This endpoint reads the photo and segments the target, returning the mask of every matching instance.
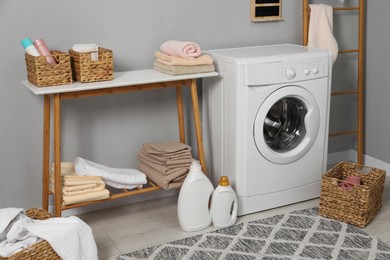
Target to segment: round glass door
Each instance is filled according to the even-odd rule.
[[[283,164],[292,162],[299,159],[309,150],[316,138],[318,133],[320,119],[318,106],[312,94],[303,88],[295,86],[287,86],[277,90],[267,97],[258,110],[254,124],[254,137],[257,149],[265,158],[273,162]]]
[[[308,111],[304,103],[300,99],[292,97],[287,97],[279,100],[270,108],[264,120],[264,125],[263,130],[265,142],[273,151],[281,153],[294,149],[302,140],[306,133],[306,128],[304,123],[304,119]]]

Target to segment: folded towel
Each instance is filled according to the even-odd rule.
[[[75,173],[73,165],[74,166],[73,162],[61,162],[61,174],[62,178],[65,176],[79,176]],[[49,190],[54,193],[55,193],[54,174],[54,163],[51,168],[49,179]],[[63,182],[63,179],[62,180]]]
[[[97,180],[90,179],[92,180],[82,180],[84,179],[88,179],[91,177],[83,176],[73,176],[70,178],[64,175],[63,179],[63,183],[62,192],[63,196],[73,196],[78,195],[100,191],[104,190],[105,186],[105,184],[101,178],[99,176]]]
[[[98,61],[98,52],[99,48],[97,44],[74,44],[73,48],[71,48],[75,51],[80,52],[91,52],[91,61]]]
[[[174,40],[170,40],[165,42],[160,46],[161,51],[166,54],[168,55],[185,58],[190,59],[196,58],[197,57],[201,54],[201,50],[199,45],[193,42],[186,42]]]
[[[64,186],[77,186],[89,184],[99,184],[103,183],[104,186],[104,183],[101,176],[80,176],[76,175],[74,176],[63,176],[63,182],[62,182]]]
[[[187,59],[174,56],[167,55],[161,52],[157,51],[155,53],[156,60],[161,63],[172,66],[190,66],[205,65],[209,65],[213,64],[213,60],[210,55],[206,54],[200,56],[194,59]]]
[[[190,167],[190,163],[179,164],[175,165],[166,165],[160,161],[153,158],[148,157],[144,152],[142,149],[138,154],[138,157],[139,161],[144,163],[153,168],[157,171],[164,175],[167,175],[174,174],[178,172],[183,172],[188,171]]]
[[[191,147],[185,144],[178,142],[172,141],[168,141],[170,142],[156,143],[144,143],[143,146],[144,151],[148,154],[152,154],[162,156],[166,156],[179,154],[179,153],[191,151],[192,149]]]
[[[108,190],[106,189],[102,189],[104,190],[98,191],[85,193],[83,194],[68,196],[63,195],[62,197],[63,201],[62,204],[63,206],[86,202],[95,201],[105,199],[110,197],[110,194]]]
[[[331,6],[322,4],[311,4],[310,7],[311,11],[310,16],[309,26],[308,41],[308,47],[311,47],[330,50],[332,54],[333,62],[334,63],[337,57],[338,53],[338,45],[336,40],[333,34],[333,10]]]
[[[167,74],[172,75],[182,75],[191,74],[204,73],[216,71],[214,65],[208,65],[188,66],[170,66],[157,61],[155,62],[154,63],[154,70]]]
[[[126,185],[131,185],[128,187],[136,187],[147,183],[145,174],[135,169],[117,168],[113,168],[90,161],[87,160],[80,157],[76,157],[74,164],[75,170],[78,175],[85,176],[101,176],[106,184],[117,188],[121,188]],[[117,184],[121,186],[119,187],[113,186]]]
[[[178,188],[183,184],[184,180],[188,173],[188,171],[187,171],[183,174],[184,173],[173,174],[165,176],[160,173],[151,167],[141,162],[140,162],[138,166],[138,169],[146,174],[148,177],[150,179],[159,186],[164,189],[171,189]]]

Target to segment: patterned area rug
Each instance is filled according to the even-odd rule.
[[[365,259],[390,260],[390,246],[356,227],[338,221],[327,219],[317,215],[317,208],[312,208],[292,212],[288,214],[279,215],[246,223],[239,224],[201,235],[197,235],[165,244],[151,247],[118,256],[117,260],[137,260],[141,259],[168,260],[180,259],[203,260],[214,260],[218,259],[235,260],[245,260],[262,259],[266,260],[311,259],[363,260]]]

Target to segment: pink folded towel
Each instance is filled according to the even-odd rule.
[[[354,185],[360,185],[361,183],[361,178],[358,176],[348,176],[346,179],[340,182],[339,187],[344,190],[352,190]]]
[[[193,59],[197,57],[201,54],[201,50],[199,45],[193,42],[183,42],[175,40],[171,40],[164,42],[160,47],[161,51],[166,54],[168,55],[185,58],[189,59]]]

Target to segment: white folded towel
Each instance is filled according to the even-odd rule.
[[[71,48],[75,51],[80,52],[92,52],[91,55],[91,61],[98,61],[98,52],[99,48],[97,44],[93,43],[95,44],[74,44],[73,48]]]
[[[309,26],[308,41],[308,47],[311,47],[330,50],[332,54],[333,64],[337,58],[338,52],[338,45],[336,40],[333,34],[333,10],[331,6],[322,4],[311,4],[310,7],[311,11],[310,16]]]
[[[101,176],[106,184],[107,185],[117,188],[124,188],[131,189],[140,186],[147,183],[146,175],[140,171],[136,169],[124,168],[113,168],[103,165],[84,159],[80,157],[77,157],[74,162],[75,171],[78,175],[85,176]]]

